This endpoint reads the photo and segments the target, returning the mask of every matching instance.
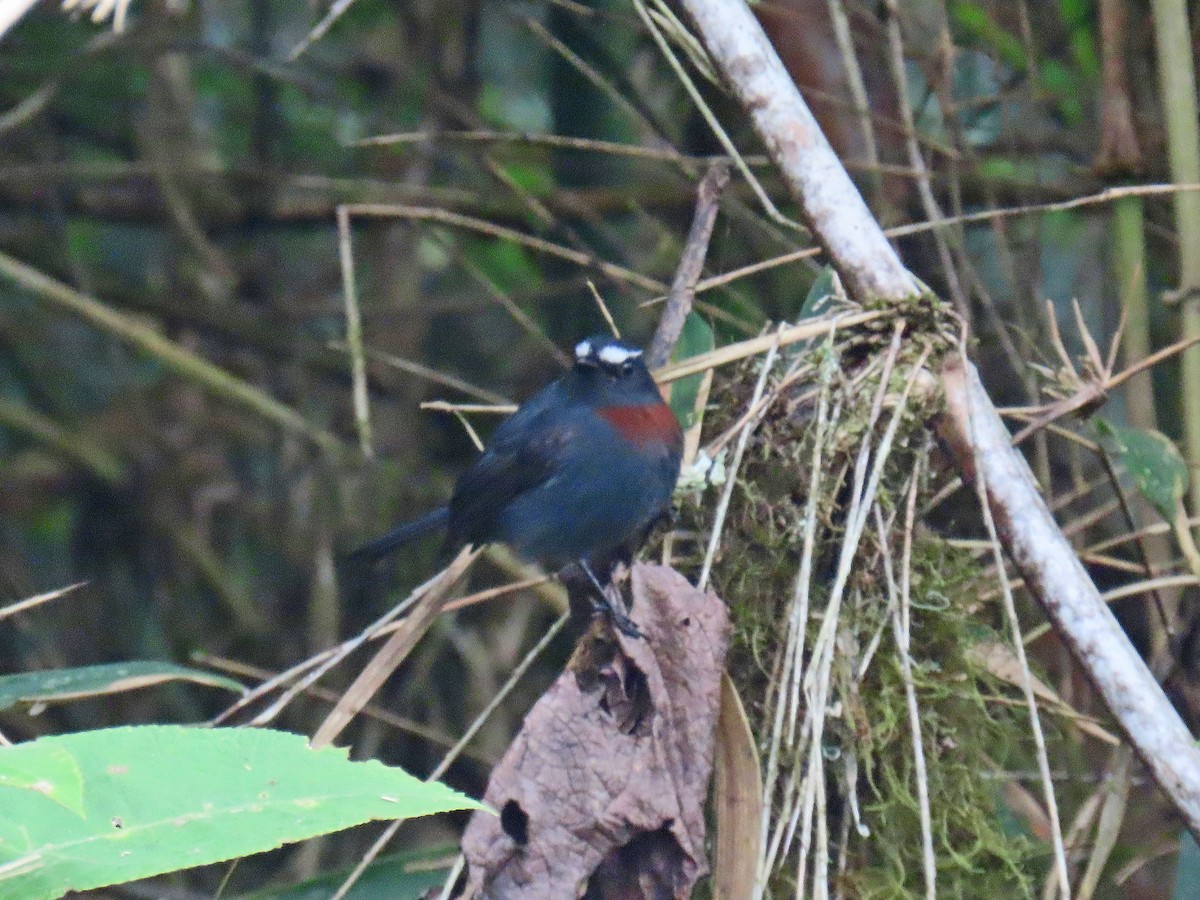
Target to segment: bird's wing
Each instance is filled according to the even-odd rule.
[[[460,476],[451,503],[447,546],[458,546],[468,543],[482,544],[495,539],[498,520],[503,510],[519,496],[542,485],[561,470],[564,455],[573,442],[580,439],[580,423],[555,414],[552,403],[529,409],[523,408],[498,428],[486,451]]]

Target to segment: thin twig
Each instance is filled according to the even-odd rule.
[[[646,354],[647,364],[652,370],[666,365],[681,334],[695,297],[695,287],[702,272],[720,203],[720,197],[729,179],[728,165],[719,163],[711,165],[697,188],[696,204],[690,231],[657,330]]]
[[[582,267],[595,269],[617,281],[637,286],[647,290],[660,293],[666,290],[664,283],[622,266],[600,259],[592,254],[570,248],[485,220],[436,207],[414,206],[403,204],[369,203],[356,203],[345,206],[351,215],[390,218],[399,218],[420,221],[431,221],[473,231],[516,243],[529,248],[573,263]]]
[[[990,222],[1022,215],[1035,215],[1109,203],[1128,196],[1155,196],[1200,190],[1200,185],[1154,184],[1112,188],[1087,196],[1064,201],[999,208],[945,217],[938,223],[923,221],[884,229],[882,233],[889,238],[903,237],[931,231],[939,227]],[[774,268],[820,257],[825,251],[820,247],[808,247],[756,262],[704,279],[697,283],[696,293],[701,294]],[[642,303],[644,307],[664,302],[667,296],[663,294]]]
[[[723,532],[725,519],[737,480],[737,474],[750,436],[757,424],[757,420],[752,420],[744,426],[738,440],[727,474],[725,486],[718,503],[710,536],[697,586],[701,591],[706,588]],[[750,402],[751,407],[756,405],[761,397],[772,369],[779,346],[778,338],[770,348],[762,364],[762,368]],[[782,325],[775,335],[782,334]]]
[[[426,143],[448,140],[471,142],[521,144],[621,156],[676,163],[685,162],[693,166],[719,161],[728,161],[728,156],[703,157],[687,156],[670,146],[656,147],[549,133],[517,132],[478,129],[465,131],[442,131],[408,132],[375,136],[357,141],[356,146],[385,146],[397,144]],[[760,166],[770,164],[764,156],[746,157],[748,164]]]
[[[362,323],[355,283],[350,217],[345,205],[339,205],[336,212],[339,241],[339,254],[343,283],[343,293],[346,317],[346,340],[352,364],[353,403],[360,448],[367,459],[373,459],[374,453],[372,444],[368,393],[362,331]]]
[[[349,8],[355,0],[334,0],[326,14],[301,42],[293,48],[288,57],[288,62],[294,62],[327,33],[332,26]]]
[[[52,601],[88,584],[88,581],[82,581],[58,589],[28,597],[21,600],[0,608],[0,620],[25,611],[48,602]]]

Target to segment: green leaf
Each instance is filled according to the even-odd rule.
[[[373,820],[415,817],[451,810],[480,808],[478,803],[439,784],[422,782],[401,770],[373,762],[349,762],[345,748],[311,749],[303,736],[258,729],[208,729],[179,726],[135,726],[55,736],[0,749],[0,771],[21,772],[24,779],[62,777],[64,752],[70,755],[81,774],[83,815],[37,790],[0,790],[0,900],[38,900],[247,855]]]
[[[835,291],[835,280],[836,276],[832,267],[825,267],[818,274],[810,286],[799,312],[795,319],[796,324],[830,313],[837,298]],[[828,339],[826,335],[803,340],[783,349],[782,354],[785,358],[790,359],[807,355],[819,344]]]
[[[514,163],[503,165],[503,172],[518,186],[536,197],[542,198],[550,196],[556,189],[554,174],[547,164],[541,163]]]
[[[972,39],[993,50],[1002,61],[1016,72],[1024,72],[1026,67],[1026,56],[1024,46],[1017,37],[1009,33],[993,20],[988,12],[980,3],[961,0],[951,6],[951,14],[954,22],[968,39]]]
[[[426,850],[395,854],[379,858],[364,871],[346,895],[347,900],[419,900],[431,887],[442,887],[449,873],[449,869],[458,851],[457,846],[433,851]],[[352,871],[352,866],[341,870],[322,874],[297,884],[254,892],[241,900],[326,900],[334,894]]]
[[[1133,478],[1139,491],[1168,522],[1174,520],[1178,500],[1183,497],[1188,485],[1188,469],[1178,450],[1168,437],[1157,431],[1137,429],[1114,425],[1102,419],[1097,419],[1096,428],[1102,438]]]
[[[26,754],[0,754],[0,786],[33,791],[56,802],[80,816],[84,816],[82,775],[74,757],[62,747],[47,747],[46,751],[36,755]],[[0,790],[0,810],[5,806],[5,793]]]
[[[713,331],[706,321],[695,312],[690,312],[686,319],[678,341],[671,357],[671,362],[678,362],[712,351],[716,345]],[[685,431],[695,423],[697,413],[695,408],[698,393],[704,376],[702,373],[680,379],[672,383],[669,404]]]
[[[219,675],[166,662],[146,660],[63,669],[38,671],[0,677],[0,711],[20,702],[29,703],[62,701],[121,692],[177,680],[183,680],[243,693],[244,687],[236,681]]]
[[[526,249],[514,243],[503,241],[490,241],[473,245],[467,249],[469,257],[500,290],[507,292],[534,289],[544,284],[543,272]]]
[[[834,272],[832,267],[825,267],[817,276],[810,287],[797,318],[797,322],[816,317],[825,313],[835,296],[834,289]]]

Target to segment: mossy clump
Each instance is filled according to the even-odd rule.
[[[847,334],[808,349],[803,363],[782,353],[771,381],[792,379],[767,410],[751,436],[739,469],[713,572],[713,588],[729,603],[736,628],[728,663],[766,758],[785,660],[785,649],[805,530],[819,402],[825,404],[827,423],[821,449],[821,482],[814,504],[816,527],[803,658],[806,668],[825,615],[847,527],[854,467],[865,440],[873,463],[891,414],[907,387],[910,391],[874,499],[881,513],[863,529],[841,599],[822,741],[831,878],[844,854],[843,885],[847,897],[924,897],[922,845],[907,698],[892,622],[900,576],[908,490],[917,477],[917,503],[932,494],[930,422],[938,402],[931,392],[912,390],[914,365],[949,349],[944,334],[905,340],[893,360],[880,416],[870,420],[892,332],[878,328]],[[1046,855],[1004,814],[999,796],[1004,782],[988,775],[1002,766],[1033,768],[1027,710],[1011,701],[1013,691],[975,664],[968,648],[982,640],[997,639],[991,606],[975,611],[983,586],[980,564],[922,527],[918,515],[911,541],[911,660],[926,766],[939,897],[1030,896],[1035,879],[1046,870]],[[710,436],[737,429],[764,363],[760,356],[715,385],[704,431]],[[712,524],[713,502],[684,504],[682,527],[697,536],[690,555],[686,544],[677,565],[699,565]],[[774,896],[788,896],[795,887],[798,837],[775,862]],[[781,752],[779,786],[806,776],[806,755]]]

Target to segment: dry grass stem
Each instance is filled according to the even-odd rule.
[[[439,615],[447,599],[447,594],[465,574],[480,551],[473,548],[464,548],[452,562],[430,582],[399,627],[356,678],[310,740],[311,745],[318,748],[328,745],[335,739],[403,661]]]
[[[822,457],[829,420],[829,391],[833,373],[833,366],[823,366],[822,372],[824,376],[819,397],[808,493],[806,501],[804,538],[800,563],[788,617],[786,646],[781,675],[770,680],[770,685],[776,686],[775,712],[771,736],[767,746],[766,774],[764,778],[761,829],[759,846],[760,852],[752,898],[762,898],[770,875],[770,861],[767,855],[773,800],[775,796],[783,723],[786,714],[789,723],[788,744],[793,745],[795,722],[799,716],[800,684],[803,671],[803,640],[807,630],[810,587],[817,519],[816,503],[820,493],[823,470]],[[784,702],[785,684],[791,686],[789,703]]]
[[[806,320],[801,324],[783,327],[776,332],[752,338],[722,347],[661,368],[654,372],[656,380],[661,384],[667,383],[714,368],[726,365],[768,351],[773,345],[783,348],[799,342],[822,336],[833,330],[848,328],[891,316],[890,311],[875,310],[858,312],[843,312]]]
[[[607,325],[612,335],[619,340],[621,338],[621,334],[611,313],[606,303],[592,280],[588,279],[587,283],[590,293]]]
[[[927,768],[921,732],[920,715],[913,679],[910,649],[911,619],[911,561],[916,501],[921,472],[919,464],[911,482],[906,504],[899,607],[893,610],[892,619],[909,717],[921,829],[924,873],[927,900],[936,900],[936,858],[934,854]],[[881,546],[887,559],[887,535],[881,532]],[[893,587],[889,577],[889,590]],[[890,564],[884,566],[890,572]]]
[[[334,0],[320,21],[310,31],[301,42],[292,49],[288,56],[288,61],[293,63],[309,49],[312,45],[321,40],[333,25],[353,4],[355,0]]]
[[[732,460],[730,464],[724,489],[718,503],[700,575],[697,581],[697,587],[704,591],[707,586],[716,554],[719,548],[726,515],[736,482],[736,476],[743,456],[756,422],[751,420],[743,428],[738,440]],[[750,404],[752,407],[757,404],[762,395],[774,364],[779,345],[778,338],[767,352]]]
[[[972,321],[968,294],[963,289],[947,238],[947,228],[944,224],[945,217],[932,189],[931,178],[918,141],[913,110],[909,99],[911,95],[899,18],[898,3],[894,0],[886,0],[890,69],[895,87],[910,165],[917,173],[916,183],[920,199],[928,224],[933,226],[932,232],[939,260],[951,298],[960,316],[965,321]]]
[[[422,402],[419,407],[423,410],[470,414],[510,415],[517,411],[518,405],[514,403],[491,403],[483,404],[455,403],[447,401],[437,400]]]
[[[573,249],[482,219],[435,207],[372,203],[346,204],[347,211],[355,216],[408,219],[415,221],[428,221],[472,231],[515,243],[533,250],[565,260],[581,267],[594,269],[614,280],[657,293],[663,293],[667,287],[664,283],[622,266],[602,260],[590,253]]]
[[[1050,772],[1045,740],[1038,714],[1032,674],[1029,669],[1021,627],[1016,612],[1012,591],[1006,578],[999,577],[1004,603],[1005,614],[1011,630],[1013,645],[1021,667],[1022,687],[1029,711],[1031,727],[1039,769],[1042,779],[1046,806],[1051,825],[1051,835],[1058,883],[1063,900],[1071,900],[1070,881],[1056,798]],[[993,545],[994,562],[998,572],[1004,572],[1004,556],[986,490],[986,473],[983,467],[976,467],[976,489],[986,528]],[[965,346],[961,350],[965,361]]]
[[[339,255],[343,284],[343,295],[346,319],[346,341],[352,364],[353,405],[360,448],[366,458],[372,459],[374,455],[371,437],[370,415],[361,319],[355,281],[350,219],[346,207],[338,206],[336,213],[339,242]]]
[[[278,689],[309,673],[302,681],[289,688],[277,702],[260,713],[252,721],[252,725],[261,726],[274,719],[291,700],[360,647],[381,633],[387,625],[407,612],[438,583],[445,571],[436,574],[413,590],[408,597],[353,637],[332,648],[324,650],[272,677],[248,692],[214,719],[211,724],[220,724],[243,709]]]
[[[0,608],[0,620],[36,607],[55,600],[86,585],[87,581],[81,581],[61,588],[28,597],[21,600]]]
[[[803,232],[804,226],[786,217],[777,207],[750,168],[672,49],[658,24],[650,14],[643,0],[633,0],[634,7],[642,19],[655,43],[709,127],[755,195],[766,214],[773,221],[790,229]],[[701,46],[698,40],[695,46]]]
[[[455,743],[454,738],[420,722],[394,713],[375,704],[369,704],[362,709],[363,715],[377,720],[400,731],[421,739],[432,745],[445,749],[453,747]],[[191,658],[193,662],[227,674],[264,681],[277,674],[263,668],[240,661],[197,652]],[[328,704],[336,704],[340,696],[338,692],[316,685],[310,685],[302,693]],[[463,754],[484,765],[495,765],[496,759],[490,755],[467,750]]]
[[[493,391],[472,384],[454,375],[442,372],[424,365],[388,352],[364,346],[363,353],[367,359],[385,366],[458,391],[477,400],[490,404],[512,404],[509,399]],[[345,342],[333,340],[327,344],[331,349],[346,353],[350,353],[350,346]]]

